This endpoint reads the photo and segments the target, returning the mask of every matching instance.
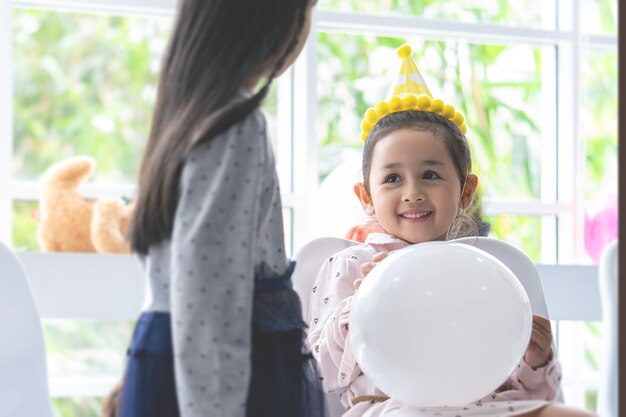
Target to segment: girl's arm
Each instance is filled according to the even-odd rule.
[[[555,356],[545,366],[536,368],[530,366],[522,359],[507,381],[497,392],[493,394],[494,398],[515,400],[534,399],[546,400],[551,401],[555,400],[560,389],[561,373],[561,366]]]
[[[349,341],[348,326],[352,297],[354,293],[354,280],[362,277],[360,270],[360,265],[371,257],[370,253],[360,247],[355,247],[343,251],[328,259],[321,268],[312,290],[308,318],[310,327],[307,342],[320,366],[324,386],[327,391],[334,391],[343,392],[346,388],[361,372],[354,358]]]
[[[251,115],[230,130],[193,150],[185,162],[179,190],[179,199],[172,238],[171,269],[171,303],[175,374],[179,407],[182,417],[217,415],[244,417],[250,377],[251,312],[254,280],[254,249],[257,229],[259,191],[265,159],[265,142],[258,137],[262,129],[257,116]]]
[[[518,388],[526,390],[530,398],[536,398],[552,400],[555,399],[560,387],[561,371],[559,362],[555,361],[552,349],[552,338],[551,324],[548,318],[542,316],[537,314],[533,314],[533,325],[530,342],[525,354],[514,374],[514,381],[518,386]]]

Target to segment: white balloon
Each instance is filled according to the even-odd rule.
[[[414,407],[455,406],[467,404],[483,397],[499,387],[513,371],[526,351],[532,330],[532,311],[526,292],[513,273],[500,261],[491,255],[470,245],[448,242],[425,242],[394,252],[374,268],[364,280],[353,300],[349,325],[350,339],[357,363],[376,386],[392,398]]]

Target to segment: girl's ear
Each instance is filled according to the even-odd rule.
[[[476,174],[471,173],[468,174],[464,189],[461,196],[460,206],[463,210],[467,208],[472,204],[473,198],[478,186],[478,178]]]
[[[355,194],[359,200],[365,213],[369,216],[375,216],[375,210],[372,201],[365,188],[363,183],[356,183],[353,188]]]

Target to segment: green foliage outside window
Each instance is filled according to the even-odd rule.
[[[57,319],[44,321],[44,333],[48,358],[48,374],[51,379],[77,379],[83,377],[103,379],[107,378],[111,380],[111,389],[122,376],[125,362],[125,352],[131,337],[134,321],[116,321],[70,320]],[[95,417],[100,415],[101,405],[103,398],[96,397],[68,398],[61,397],[53,399],[53,407],[58,417]]]
[[[63,417],[96,417],[101,415],[102,405],[104,398],[83,398],[85,397],[78,398],[74,397],[70,398],[62,397],[52,399],[52,406],[56,416]]]
[[[161,57],[165,47],[171,19],[68,13],[27,9],[14,9],[14,138],[13,175],[16,180],[36,180],[51,165],[73,155],[86,155],[95,158],[97,166],[90,183],[133,183],[137,176],[142,152],[150,127]],[[37,251],[36,231],[37,202],[14,202],[14,220],[13,243],[20,250]],[[263,106],[268,119],[270,134],[276,139],[276,119],[277,97],[275,83]]]
[[[36,237],[38,222],[37,223],[38,202],[29,201],[25,202],[19,202],[13,203],[13,247],[18,251],[38,251],[38,243]]]
[[[583,31],[589,33],[611,34],[615,35],[618,31],[617,20],[616,18],[617,14],[618,0],[583,0],[581,4],[581,9],[580,13],[581,19],[581,26]]]
[[[317,126],[320,143],[320,179],[324,178],[331,170],[349,156],[360,153],[362,146],[359,129],[360,119],[367,108],[383,98],[399,70],[400,61],[395,54],[395,49],[407,40],[413,47],[413,55],[433,94],[453,103],[464,112],[469,130],[468,139],[472,148],[475,172],[479,174],[483,191],[487,196],[498,197],[540,199],[541,181],[555,181],[555,173],[542,173],[540,160],[542,141],[555,139],[542,136],[539,107],[543,94],[551,94],[553,104],[555,87],[541,85],[541,67],[544,56],[554,60],[554,51],[517,45],[489,45],[379,37],[320,33],[318,37],[318,104]],[[540,223],[530,222],[536,226],[506,229],[495,224],[492,230],[495,236],[514,242],[534,256],[539,256],[541,246],[536,237],[541,236]]]
[[[131,182],[136,176],[144,142],[150,126],[152,106],[154,102],[156,78],[170,23],[169,19],[73,14],[39,10],[14,9],[14,150],[13,167],[14,177],[18,179],[36,179],[50,165],[72,155],[81,154],[92,156],[97,160],[95,178],[112,182]]]
[[[600,191],[617,193],[618,166],[617,143],[617,101],[618,75],[617,54],[613,52],[594,52],[588,51],[583,56],[583,76],[585,80],[582,107],[582,133],[585,140],[585,147],[586,169],[584,187],[585,197],[589,200],[593,200]]]

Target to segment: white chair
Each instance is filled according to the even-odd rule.
[[[299,249],[292,259],[297,262],[292,276],[292,280],[294,289],[300,296],[304,320],[308,323],[308,308],[310,295],[314,282],[323,263],[330,256],[351,246],[360,244],[354,241],[333,237],[323,237],[312,240]]]
[[[33,417],[53,417],[48,388],[46,354],[41,323],[24,267],[9,247],[0,241],[0,333],[2,340],[0,347],[0,417],[28,416]]]
[[[324,261],[329,257],[345,248],[360,244],[357,242],[334,237],[323,237],[312,240],[299,249],[293,258],[296,264],[292,277],[292,281],[294,289],[300,297],[304,320],[308,323],[308,309],[310,296],[313,285],[319,271]],[[341,416],[345,410],[343,406],[340,402],[338,396],[333,393],[326,393],[325,396],[328,417],[334,417]]]
[[[540,276],[534,263],[526,254],[514,246],[506,242],[494,238],[484,237],[467,237],[454,240],[456,242],[471,245],[491,254],[505,264],[516,276],[523,286],[529,298],[533,313],[541,315],[545,317],[549,317],[541,282]]]
[[[491,254],[505,264],[518,278],[528,294],[533,312],[548,318],[548,312],[542,288],[540,277],[535,265],[526,254],[512,245],[496,239],[487,237],[468,237],[455,240],[457,242],[471,245]],[[296,266],[292,276],[295,291],[300,295],[305,321],[307,319],[309,300],[312,287],[323,262],[332,255],[350,246],[358,245],[360,243],[339,238],[329,237],[324,237],[313,240],[302,247],[295,255]],[[334,417],[340,416],[345,410],[334,393],[326,393],[326,399],[329,416]],[[559,394],[558,402],[563,402],[562,394]]]
[[[602,312],[603,320],[602,324],[603,344],[602,360],[600,365],[601,381],[598,394],[597,412],[600,417],[618,417],[617,376],[618,362],[617,292],[618,270],[618,241],[616,240],[606,247],[601,258],[599,268],[599,288],[602,306]]]

